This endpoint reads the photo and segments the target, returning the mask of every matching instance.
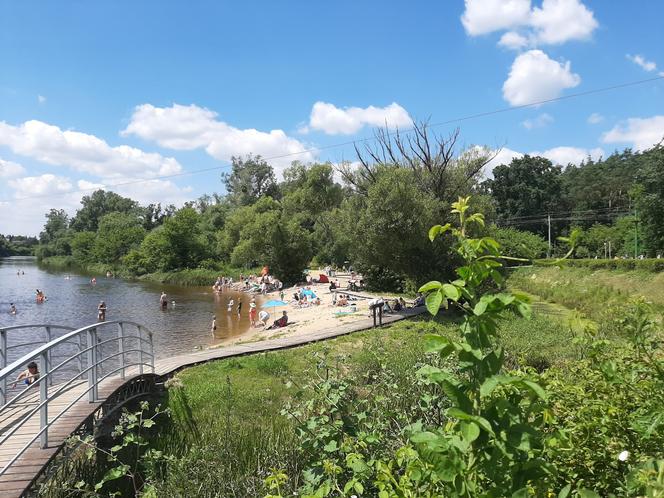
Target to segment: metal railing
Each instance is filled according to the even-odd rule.
[[[39,429],[0,471],[1,476],[39,438],[41,448],[48,447],[48,429],[80,400],[87,395],[89,403],[98,402],[98,387],[101,382],[115,375],[124,380],[129,368],[133,368],[132,372],[142,376],[145,366],[154,374],[154,357],[152,332],[138,323],[126,321],[111,321],[98,323],[74,330],[69,327],[53,325],[29,325],[0,328],[0,381],[1,399],[0,417],[14,409],[19,411],[20,415],[0,437],[0,447],[34,416],[39,413]],[[7,345],[7,333],[26,328],[45,328],[48,341],[7,365],[9,350],[35,343]],[[11,396],[7,386],[9,382],[16,383],[13,379],[17,371],[23,370],[32,360],[39,364],[39,377],[28,378],[27,387]],[[56,408],[57,414],[50,414],[49,409],[53,400],[69,390],[85,383],[84,377],[88,384],[62,409]],[[54,329],[71,330],[58,338],[50,339]],[[69,351],[62,351],[64,345],[68,345]],[[73,344],[74,352],[70,352]]]

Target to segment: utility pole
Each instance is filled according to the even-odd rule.
[[[551,218],[550,214],[547,215],[548,233],[548,249],[547,258],[550,258],[552,249],[551,244]]]
[[[607,259],[607,242],[604,242],[604,259]]]

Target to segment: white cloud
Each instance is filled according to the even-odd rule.
[[[637,54],[633,56],[628,54],[626,56],[628,60],[629,60],[636,64],[646,71],[649,72],[655,71],[657,68],[656,62],[646,60],[643,56]]]
[[[583,148],[564,146],[559,146],[541,152],[537,151],[531,152],[530,155],[535,156],[539,156],[547,158],[557,165],[567,166],[569,164],[577,165],[591,157],[595,162],[604,156],[604,151],[600,148],[587,149]]]
[[[538,42],[548,44],[560,44],[572,40],[584,40],[589,38],[598,26],[593,14],[580,0],[543,0],[541,8],[535,7],[532,12],[531,19],[531,25],[535,30],[535,36]]]
[[[527,47],[530,43],[528,38],[514,31],[508,31],[502,35],[499,41],[499,45],[509,49],[518,50]]]
[[[491,178],[493,169],[497,166],[502,165],[509,165],[513,158],[520,158],[524,156],[524,154],[520,152],[515,151],[505,147],[504,147],[499,150],[495,150],[489,153],[493,156],[495,153],[495,157],[489,161],[485,167],[485,175]]]
[[[18,175],[22,175],[25,171],[25,170],[20,164],[13,162],[0,159],[0,178],[7,178],[14,177]]]
[[[593,113],[588,117],[587,122],[590,124],[597,124],[603,121],[604,120],[604,116],[599,113]]]
[[[472,36],[482,35],[499,30],[508,29],[527,24],[530,16],[530,0],[465,0],[465,10],[461,18],[462,23],[467,33]]]
[[[386,125],[391,128],[407,127],[412,125],[412,120],[405,109],[395,102],[383,108],[372,106],[364,108],[355,107],[339,108],[332,104],[318,101],[314,104],[311,113],[308,128],[322,131],[330,135],[355,133],[366,125],[379,127]]]
[[[650,148],[664,139],[664,115],[657,115],[649,118],[631,118],[615,126],[614,128],[603,134],[602,139],[603,143],[630,143],[636,150],[642,150]]]
[[[25,177],[9,180],[8,184],[15,190],[15,198],[21,198],[31,196],[40,196],[64,193],[70,191],[73,187],[71,181],[67,178],[50,174],[44,174],[39,176]]]
[[[547,113],[543,113],[532,119],[528,119],[522,122],[522,124],[526,129],[530,130],[538,128],[543,128],[554,122],[554,118]]]
[[[191,150],[203,147],[208,154],[217,159],[227,161],[233,156],[260,155],[266,158],[273,158],[268,162],[282,168],[289,165],[293,160],[310,161],[315,158],[303,143],[286,135],[284,131],[278,129],[264,132],[253,129],[240,129],[218,120],[216,112],[193,105],[186,106],[173,103],[172,107],[159,108],[147,103],[136,107],[127,128],[122,131],[122,135],[135,135],[143,139],[156,142],[163,147],[179,150]],[[286,156],[280,158],[274,156]]]
[[[561,62],[550,59],[542,50],[531,50],[517,56],[513,63],[508,77],[503,86],[503,96],[512,106],[516,106],[558,97],[564,89],[577,86],[581,80],[579,75],[571,72],[571,65],[569,61]]]
[[[37,97],[38,103],[42,104],[46,102],[47,98],[45,96],[39,95]]]
[[[464,13],[461,19],[467,33],[472,37],[498,31],[509,30],[500,38],[499,45],[507,48],[519,50],[529,46],[533,47],[543,44],[560,44],[573,40],[587,40],[599,25],[592,12],[579,0],[543,0],[541,7],[531,7],[531,0],[466,0]]]
[[[125,145],[111,147],[103,140],[93,135],[74,131],[63,131],[59,127],[35,120],[31,120],[17,126],[0,121],[0,144],[8,147],[16,154],[36,159],[46,164],[71,167],[75,170],[104,178],[112,178],[126,176],[152,177],[177,173],[183,169],[174,158],[167,158],[155,153],[150,153]]]

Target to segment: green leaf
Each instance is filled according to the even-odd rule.
[[[463,437],[466,441],[471,442],[477,439],[480,434],[480,430],[477,424],[473,422],[461,422],[461,432]]]
[[[450,346],[450,340],[443,336],[436,334],[426,334],[424,337],[425,352],[437,352],[447,348]]]
[[[518,490],[512,494],[512,498],[526,498],[529,496],[528,489],[525,487]]]
[[[125,476],[129,468],[127,465],[121,465],[108,470],[107,472],[102,479],[102,480],[95,485],[95,491],[99,491],[105,483]]]
[[[489,303],[488,301],[483,298],[475,305],[473,311],[476,316],[481,316],[486,310]]]
[[[437,290],[441,288],[442,284],[438,281],[430,281],[423,285],[419,288],[418,292],[423,293],[429,292],[433,290]]]
[[[493,375],[484,381],[480,388],[480,397],[486,397],[490,395],[497,386],[509,384],[519,381],[518,378],[507,375]]]
[[[143,420],[143,427],[148,428],[154,426],[155,423],[154,420],[150,419],[147,419]]]
[[[447,410],[448,416],[456,418],[460,420],[470,421],[474,422],[487,432],[494,435],[494,432],[489,421],[482,417],[476,416],[469,414],[458,408],[453,407]]]
[[[451,284],[443,284],[442,287],[443,291],[448,298],[453,300],[454,301],[458,301],[459,297],[460,299],[461,294],[458,288]]]
[[[338,448],[336,440],[332,440],[326,444],[323,449],[327,452],[333,452],[337,450]]]
[[[537,383],[529,380],[522,380],[523,385],[530,389],[533,393],[541,399],[546,401],[547,397],[546,391]]]
[[[428,294],[425,301],[427,309],[431,315],[435,316],[438,312],[443,299],[443,294],[439,290]]]
[[[559,493],[557,498],[567,498],[571,491],[571,484],[567,484],[564,488],[563,487]]]
[[[599,494],[594,491],[584,488],[582,488],[578,490],[579,497],[582,498],[602,498]]]
[[[451,227],[450,223],[448,223],[443,226],[439,225],[436,225],[430,228],[429,233],[429,239],[433,242],[438,235],[442,235],[443,234],[451,228]]]

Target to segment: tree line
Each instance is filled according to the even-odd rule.
[[[433,133],[426,123],[418,123],[411,134],[378,130],[374,141],[356,150],[360,165],[293,162],[278,182],[273,167],[260,156],[232,157],[231,170],[220,177],[227,193],[205,195],[178,208],[153,204],[146,206],[112,192],[99,190],[82,198],[81,207],[71,219],[64,210],[50,210],[35,253],[40,259],[67,255],[80,266],[98,263],[136,275],[191,269],[249,268],[266,264],[286,283],[297,282],[308,265],[329,264],[340,266],[351,264],[364,273],[367,284],[380,290],[414,291],[420,282],[450,274],[459,257],[445,237],[432,243],[427,238],[428,227],[448,222],[449,206],[461,196],[473,196],[473,209],[484,213],[488,224],[483,229],[502,243],[505,255],[537,258],[547,255],[548,224],[542,220],[550,213],[555,253],[555,238],[578,226],[582,229],[579,256],[603,256],[605,242],[611,240],[614,254],[632,251],[634,225],[638,222],[640,252],[653,256],[664,244],[664,228],[657,223],[664,211],[664,159],[660,146],[644,152],[623,151],[598,162],[589,159],[578,166],[559,167],[546,158],[525,156],[494,168],[492,178],[484,178],[484,169],[493,156],[489,149],[477,147],[459,149],[459,129],[444,137]]]

